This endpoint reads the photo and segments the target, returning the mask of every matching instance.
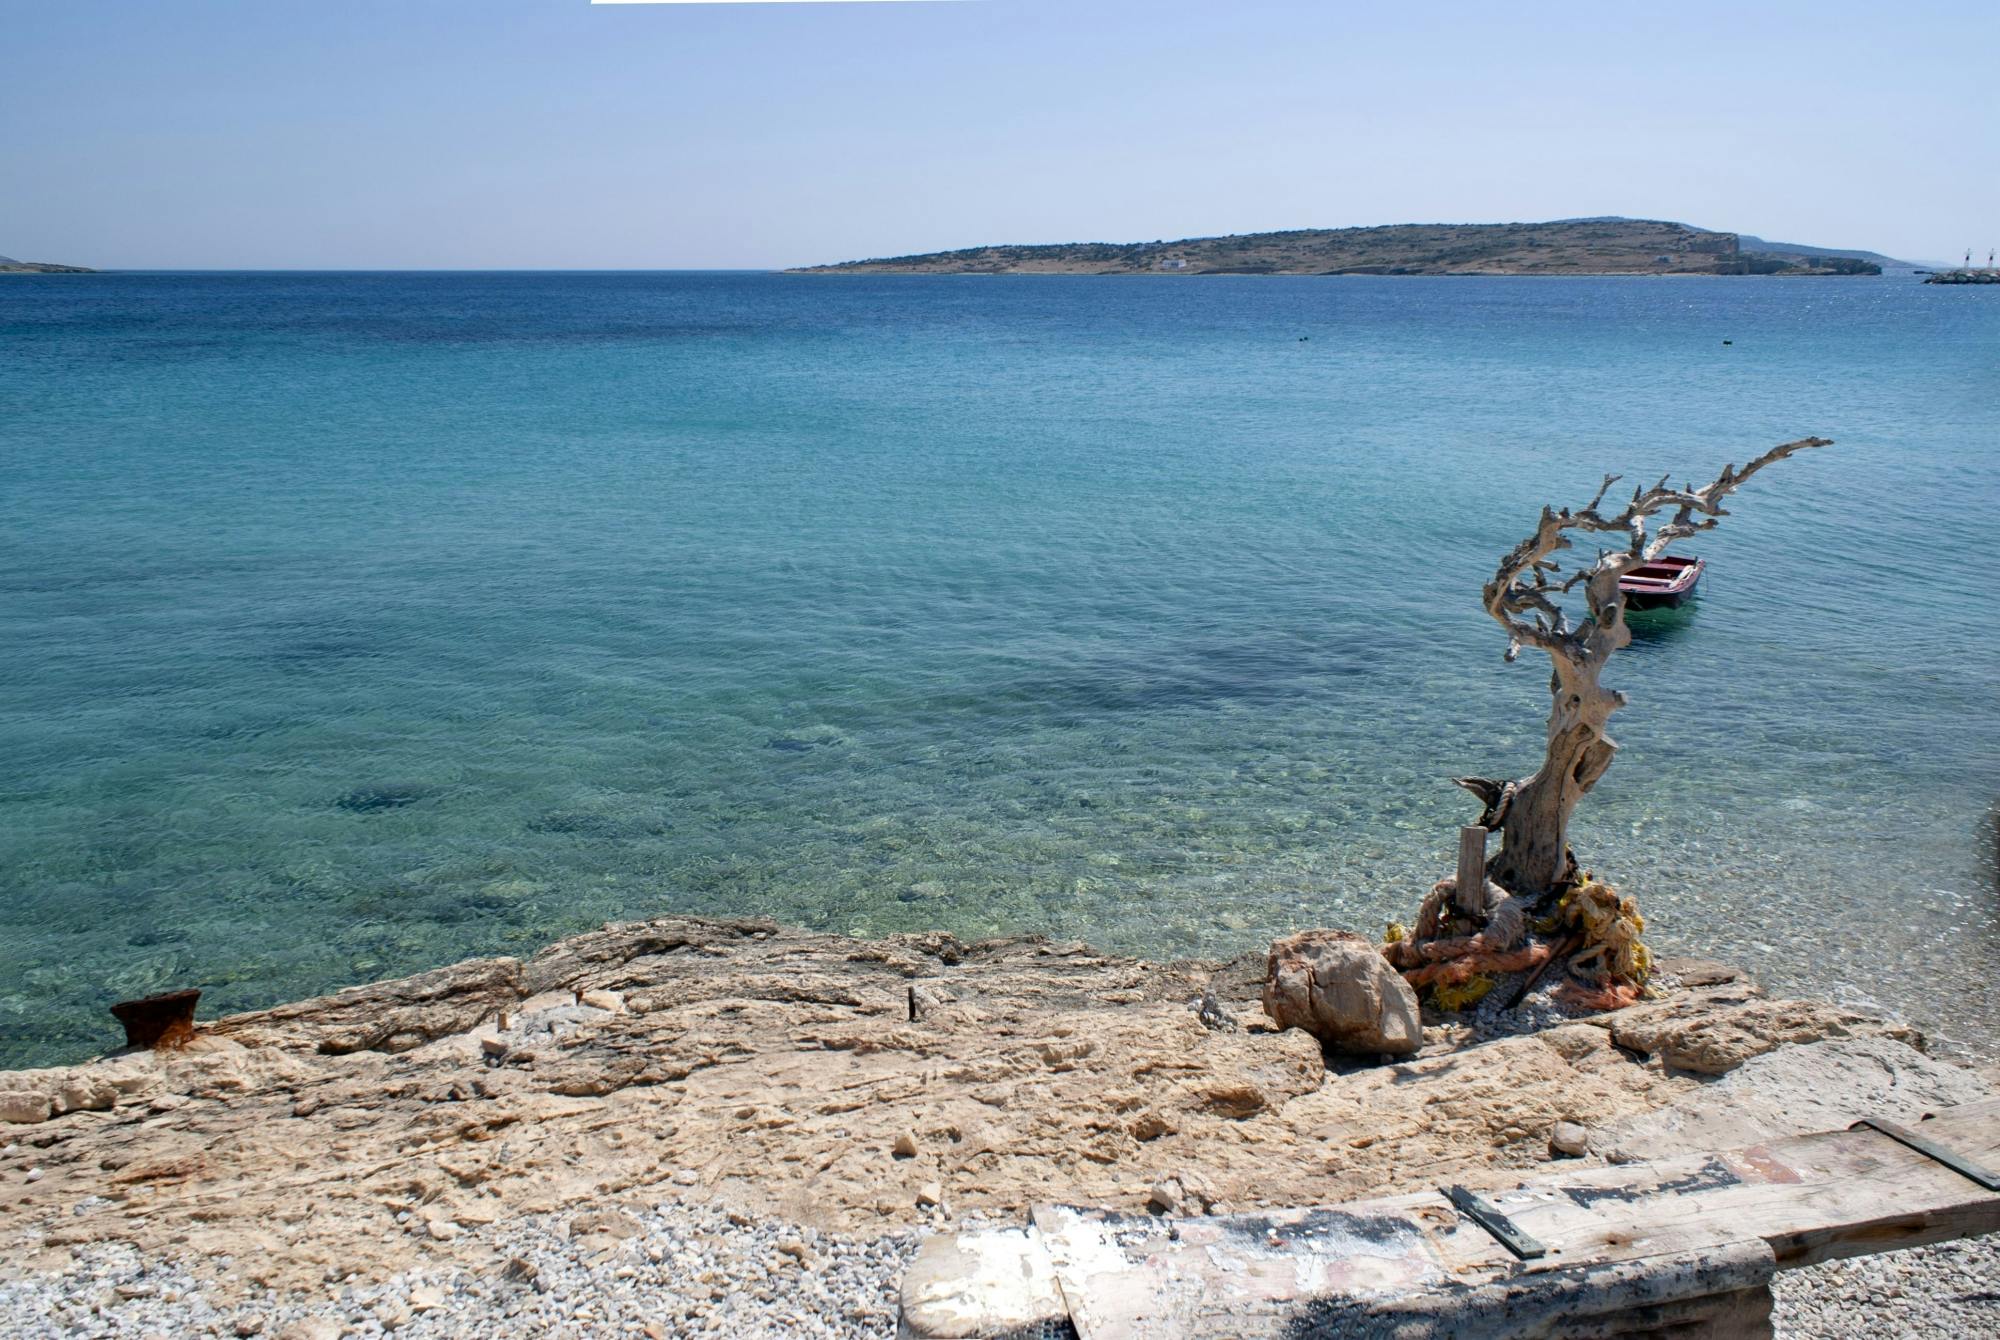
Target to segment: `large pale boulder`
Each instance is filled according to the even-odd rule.
[[[1268,955],[1262,1000],[1265,1011],[1280,1027],[1304,1029],[1334,1051],[1357,1054],[1414,1053],[1422,1043],[1420,1008],[1415,992],[1368,938],[1344,930],[1311,930],[1274,940]]]

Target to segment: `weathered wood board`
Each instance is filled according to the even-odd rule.
[[[1045,1254],[1057,1297],[1081,1340],[1179,1340],[1183,1337],[1347,1335],[1493,1337],[1599,1335],[1767,1333],[1771,1272],[1832,1259],[2000,1230],[2000,1193],[1874,1129],[1859,1128],[1644,1164],[1558,1168],[1480,1194],[1543,1254],[1524,1260],[1437,1191],[1331,1206],[1179,1219],[1056,1206],[1036,1207],[1027,1240]],[[2000,1167],[2000,1099],[1952,1108],[1919,1126],[1922,1136],[1979,1165]],[[919,1317],[907,1317],[912,1334],[926,1335]]]
[[[2000,1195],[1871,1128],[1810,1135],[1727,1152],[1529,1179],[1485,1197],[1522,1229],[1550,1245],[1549,1257],[1533,1265],[1544,1270],[1577,1261],[1611,1261],[1702,1248],[1723,1232],[1732,1237],[1760,1237],[1769,1243],[1781,1269],[2000,1230]],[[1919,1125],[1922,1134],[1989,1168],[2000,1163],[2000,1100],[1954,1107]]]

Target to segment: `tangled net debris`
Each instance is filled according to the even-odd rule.
[[[1490,994],[1503,974],[1529,972],[1518,994],[1525,994],[1553,961],[1565,960],[1567,977],[1556,994],[1567,1004],[1594,1010],[1619,1009],[1644,997],[1652,956],[1640,938],[1645,924],[1634,899],[1620,896],[1614,888],[1585,871],[1561,892],[1549,917],[1531,921],[1534,899],[1511,894],[1488,881],[1479,912],[1466,913],[1456,899],[1456,880],[1450,877],[1435,884],[1420,906],[1414,929],[1391,922],[1381,952],[1435,1008],[1454,1013],[1478,1003]]]
[[[1585,871],[1577,883],[1561,896],[1554,921],[1580,939],[1579,947],[1569,958],[1569,980],[1563,984],[1563,998],[1573,1004],[1601,1010],[1618,1009],[1642,998],[1653,965],[1650,951],[1639,938],[1646,925],[1633,897],[1621,897],[1614,888]]]

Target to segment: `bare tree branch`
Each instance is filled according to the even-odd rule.
[[[1579,511],[1543,509],[1535,532],[1506,555],[1482,592],[1484,608],[1508,634],[1507,659],[1511,662],[1525,646],[1548,652],[1554,670],[1547,751],[1541,771],[1514,784],[1456,778],[1486,803],[1485,826],[1504,826],[1505,838],[1493,878],[1521,893],[1550,887],[1563,869],[1567,819],[1577,801],[1601,778],[1617,747],[1603,731],[1610,713],[1625,705],[1624,695],[1599,686],[1598,675],[1611,654],[1631,641],[1619,581],[1634,569],[1659,557],[1671,544],[1713,528],[1727,514],[1721,502],[1767,466],[1800,451],[1832,444],[1827,438],[1807,437],[1776,446],[1738,470],[1732,463],[1705,487],[1670,487],[1667,474],[1649,488],[1639,487],[1622,509],[1608,515],[1600,508],[1618,476],[1607,474],[1592,500]],[[1620,535],[1623,541],[1557,582],[1549,578],[1563,569],[1553,558],[1582,534]],[[1559,599],[1582,588],[1585,617],[1573,621]],[[1649,521],[1664,514],[1669,518],[1649,529]]]

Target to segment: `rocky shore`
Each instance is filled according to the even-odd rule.
[[[1991,1095],[1998,1076],[1932,1058],[1905,1025],[1819,1002],[1772,1000],[1727,966],[1663,962],[1665,999],[1571,1020],[1538,1005],[1423,1021],[1420,1049],[1404,1059],[1330,1056],[1303,1030],[1278,1031],[1260,1007],[1265,961],[1153,964],[1032,938],[965,944],[943,934],[858,941],[750,922],[672,919],[607,927],[522,960],[488,959],[204,1024],[184,1046],[0,1076],[0,1318],[8,1335],[773,1335],[893,1335],[897,1277],[920,1229],[977,1218],[1008,1221],[1049,1200],[1178,1213],[1325,1202],[1460,1181],[1474,1186],[1553,1158],[1636,1160],[1838,1126],[1867,1113],[1902,1118]],[[1916,1317],[1996,1319],[1989,1242],[1832,1266],[1856,1299],[1829,1314],[1825,1292],[1786,1285],[1780,1331],[1812,1336],[1866,1314],[1880,1334],[1928,1334]]]

